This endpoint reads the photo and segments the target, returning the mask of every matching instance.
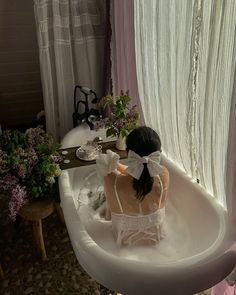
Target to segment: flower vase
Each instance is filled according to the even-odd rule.
[[[123,136],[119,135],[116,141],[116,149],[123,151],[126,150],[126,137],[121,137]]]

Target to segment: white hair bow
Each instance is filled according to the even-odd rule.
[[[127,173],[129,174],[136,179],[139,179],[141,175],[144,168],[144,163],[148,164],[147,165],[148,170],[151,177],[158,175],[161,171],[162,170],[162,166],[160,164],[161,153],[160,151],[156,151],[147,156],[141,157],[133,151],[129,149],[128,156],[128,164]]]

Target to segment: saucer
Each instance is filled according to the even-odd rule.
[[[101,145],[99,145],[93,142],[88,141],[86,144],[84,144],[76,150],[76,157],[80,159],[80,160],[87,161],[94,161],[99,154],[100,154],[102,149]]]
[[[81,149],[77,149],[76,152],[76,157],[80,159],[80,160],[87,161],[94,161],[96,159],[97,155],[98,154],[89,155],[85,152],[80,150]]]

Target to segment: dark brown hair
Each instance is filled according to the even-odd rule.
[[[142,126],[135,129],[127,136],[126,143],[127,151],[132,150],[141,157],[146,156],[156,151],[161,151],[161,143],[159,135],[155,131],[149,127]],[[133,179],[133,187],[136,192],[136,196],[138,200],[142,201],[147,194],[151,191],[153,184],[153,177],[151,177],[147,168],[147,164],[144,163],[144,168],[142,173],[140,179]]]

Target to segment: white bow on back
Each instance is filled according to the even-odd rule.
[[[126,171],[129,174],[136,179],[139,179],[141,175],[144,168],[144,163],[146,163],[150,176],[152,177],[157,175],[161,173],[162,167],[160,164],[161,153],[160,151],[156,151],[147,156],[141,157],[133,151],[129,149],[128,156],[128,167]]]

